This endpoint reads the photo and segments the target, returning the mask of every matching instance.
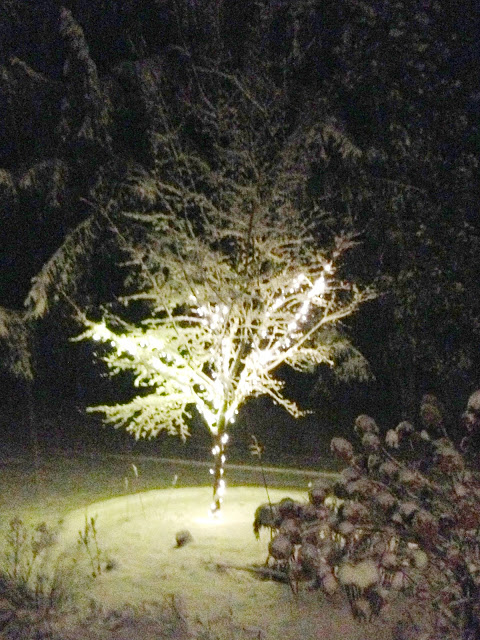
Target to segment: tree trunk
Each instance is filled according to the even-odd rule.
[[[398,405],[399,412],[402,420],[414,421],[417,411],[417,397],[416,380],[415,359],[413,349],[408,339],[403,336],[399,335],[390,340],[389,348],[390,356],[395,361],[395,366],[393,367],[392,378],[394,384],[395,398],[395,404]]]
[[[35,486],[38,491],[40,483],[39,469],[40,465],[39,460],[40,457],[39,452],[39,445],[38,430],[35,412],[34,385],[34,380],[26,380],[27,409],[28,411],[28,418],[33,460],[35,476]]]
[[[225,489],[225,481],[224,477],[226,456],[225,455],[227,437],[225,430],[225,422],[223,418],[219,421],[219,425],[217,433],[213,439],[213,444],[212,453],[214,457],[213,478],[213,500],[210,511],[213,515],[220,511]]]

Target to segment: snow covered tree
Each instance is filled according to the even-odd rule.
[[[129,245],[130,262],[138,267],[138,290],[122,299],[135,313],[128,310],[122,316],[107,311],[101,323],[83,319],[86,329],[80,338],[89,338],[106,344],[102,356],[112,375],[127,371],[133,373],[135,385],[143,390],[129,402],[91,408],[105,413],[107,422],[124,427],[136,437],[155,437],[162,429],[185,438],[188,434],[188,421],[194,406],[212,436],[214,494],[211,512],[219,511],[225,487],[224,468],[228,432],[241,405],[249,398],[266,394],[297,418],[303,413],[296,403],[282,394],[283,384],[274,374],[283,363],[303,372],[323,363],[333,364],[338,356],[354,349],[335,327],[373,293],[336,278],[337,262],[345,250],[355,244],[352,238],[337,238],[330,253],[319,252],[313,219],[308,222],[278,190],[270,200],[253,188],[247,192],[237,186],[231,190],[230,211],[216,209],[213,201],[204,200],[194,216],[176,214],[174,204],[189,198],[186,191],[164,185],[164,204],[170,203],[171,212],[128,215],[151,225],[151,233],[137,246]],[[149,316],[138,323],[138,306],[148,303]]]
[[[372,291],[347,283],[337,268],[345,251],[357,244],[352,234],[330,239],[331,251],[319,250],[327,243],[322,207],[308,196],[308,183],[315,154],[335,148],[342,157],[355,159],[361,153],[328,115],[292,120],[286,97],[260,65],[253,73],[237,74],[222,70],[209,60],[184,71],[188,76],[184,89],[159,83],[149,95],[149,111],[155,114],[155,162],[150,170],[138,168],[121,187],[114,203],[103,212],[126,256],[124,263],[129,267],[123,311],[115,304],[105,311],[103,321],[97,323],[83,317],[85,330],[81,337],[103,342],[107,347],[102,355],[112,375],[128,371],[141,391],[131,402],[93,408],[105,413],[106,421],[125,428],[137,437],[155,437],[161,430],[186,438],[193,410],[202,418],[213,439],[213,512],[219,511],[225,487],[224,468],[228,430],[242,404],[249,398],[266,394],[297,418],[303,414],[297,404],[283,395],[283,384],[274,373],[284,364],[302,372],[353,354],[352,362],[363,362],[338,325],[372,295]]]

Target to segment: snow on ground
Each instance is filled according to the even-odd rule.
[[[319,592],[302,589],[295,597],[287,585],[262,581],[247,571],[231,568],[264,563],[270,535],[265,531],[258,542],[253,535],[252,524],[256,507],[266,500],[265,489],[257,487],[232,487],[227,492],[221,520],[212,520],[208,515],[210,489],[206,487],[159,489],[91,504],[87,509],[73,511],[65,518],[61,536],[65,551],[79,558],[75,571],[77,589],[108,609],[120,608],[126,604],[141,608],[146,603],[172,601],[184,611],[192,628],[209,629],[214,637],[251,637],[275,640],[306,640],[324,638],[331,640],[364,640],[368,638],[387,640],[391,638],[388,626],[381,620],[368,625],[355,623],[343,598],[339,596],[329,599]],[[104,560],[109,560],[114,568],[94,579],[88,576],[91,571],[86,554],[78,546],[78,532],[85,527],[85,518],[96,517],[97,537]],[[269,494],[273,502],[287,496],[305,500],[305,494],[299,491],[272,489]],[[184,528],[191,532],[194,541],[183,547],[176,548],[175,534]]]

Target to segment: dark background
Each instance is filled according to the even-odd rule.
[[[331,213],[325,224],[333,231],[352,224],[360,233],[361,242],[344,266],[349,277],[376,284],[381,295],[348,321],[346,329],[371,366],[370,381],[341,381],[323,369],[301,378],[283,370],[288,392],[313,414],[297,423],[262,399],[250,403],[239,416],[238,439],[244,454],[252,431],[264,440],[272,458],[287,451],[309,459],[326,450],[332,433],[349,429],[357,413],[372,413],[386,429],[406,417],[416,420],[418,403],[424,392],[434,392],[443,400],[452,430],[469,394],[479,386],[479,142],[479,8],[474,0],[457,3],[299,0],[254,1],[78,0],[70,2],[3,0],[0,14],[0,306],[22,313],[31,282],[73,229],[91,213],[90,201],[111,199],[113,186],[128,180],[132,166],[148,168],[156,161],[152,142],[157,126],[150,106],[158,81],[171,100],[188,100],[188,68],[213,60],[226,72],[240,76],[263,72],[288,96],[284,106],[292,132],[305,121],[329,119],[363,152],[360,160],[350,161],[334,146],[313,164],[308,176],[309,194]],[[68,342],[78,331],[69,305],[60,298],[46,317],[35,322],[32,349],[35,377],[33,387],[11,373],[9,348],[0,334],[0,356],[5,366],[0,379],[0,403],[5,444],[30,445],[29,407],[33,409],[42,442],[54,446],[145,447],[84,414],[86,405],[113,400],[126,391],[107,378],[90,345]],[[118,253],[107,241],[84,265],[80,283],[72,294],[76,302],[92,308],[120,291],[122,279]],[[187,447],[208,447],[208,435],[198,433]],[[164,451],[177,446],[162,438],[148,450]],[[200,142],[198,129],[191,136]]]

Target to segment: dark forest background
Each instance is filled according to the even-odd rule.
[[[116,205],[142,209],[149,197],[147,178],[161,161],[163,126],[161,116],[167,104],[184,136],[198,149],[209,149],[211,131],[194,107],[207,77],[230,86],[232,106],[249,90],[264,110],[282,114],[277,139],[298,138],[310,160],[303,168],[306,199],[321,212],[326,235],[355,229],[360,241],[344,268],[349,277],[363,283],[375,283],[380,295],[346,323],[352,340],[369,361],[370,379],[356,380],[321,369],[301,378],[283,371],[289,390],[313,415],[297,424],[262,400],[247,405],[238,424],[242,439],[256,432],[274,448],[301,453],[326,446],[333,430],[349,428],[356,413],[371,413],[387,428],[403,418],[414,419],[421,395],[435,392],[447,408],[453,429],[467,396],[480,384],[479,173],[480,121],[479,48],[480,16],[477,2],[316,0],[78,0],[70,2],[3,0],[0,9],[0,355],[2,362],[0,405],[5,441],[28,442],[28,416],[40,422],[42,438],[63,445],[78,439],[110,445],[126,439],[84,416],[84,406],[116,398],[123,391],[103,375],[89,345],[68,342],[79,330],[72,318],[71,302],[92,309],[122,290],[121,257],[105,229],[98,231],[95,248],[79,256],[75,277],[59,272],[56,277],[72,284],[69,303],[51,287],[48,312],[37,313],[39,302],[31,293],[32,280],[96,208]],[[308,140],[307,132],[320,123],[325,128],[321,142]],[[34,384],[21,372],[32,371]],[[19,346],[28,342],[28,358]],[[23,329],[26,316],[29,322],[28,336]]]

